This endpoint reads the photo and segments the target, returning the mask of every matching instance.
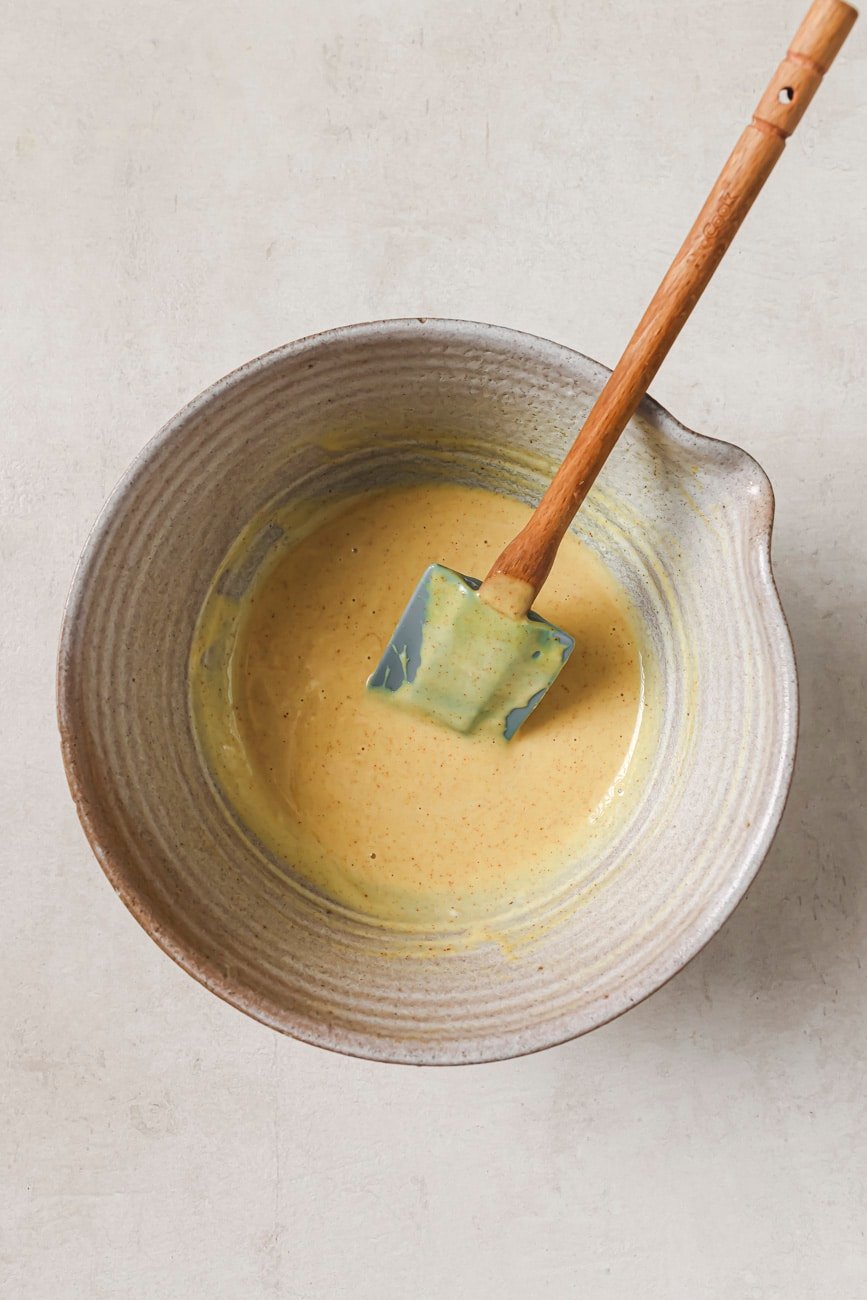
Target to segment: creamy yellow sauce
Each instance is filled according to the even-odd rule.
[[[575,651],[543,701],[509,743],[491,730],[459,735],[364,688],[422,571],[433,560],[481,577],[498,551],[528,521],[528,507],[479,489],[438,485],[385,490],[319,508],[298,506],[256,521],[229,555],[202,610],[191,656],[191,709],[203,755],[230,810],[281,867],[328,898],[387,923],[452,930],[511,914],[587,868],[602,841],[614,832],[641,784],[646,754],[640,632],[626,597],[592,549],[568,533],[536,608],[575,638]],[[250,582],[251,560],[264,546],[268,553]]]

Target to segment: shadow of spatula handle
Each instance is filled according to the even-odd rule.
[[[857,18],[857,10],[840,0],[814,0],[790,47],[712,189],[702,209],[573,444],[528,524],[497,558],[479,592],[487,603],[515,617],[526,614],[550,571],[558,546],[611,450],[630,419],[752,205]]]

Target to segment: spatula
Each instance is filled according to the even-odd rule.
[[[573,649],[573,638],[530,610],[550,570],[560,543],[614,445],[630,419],[752,205],[857,18],[857,10],[840,0],[815,0],[687,236],[565,458],[527,525],[498,556],[483,583],[435,563],[426,570],[367,686],[455,730],[466,733],[482,726],[499,730],[508,740],[542,699]]]

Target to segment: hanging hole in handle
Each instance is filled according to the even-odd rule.
[[[790,86],[787,86],[780,89],[777,99],[780,104],[786,104],[790,103],[794,100],[795,94],[794,88]]]

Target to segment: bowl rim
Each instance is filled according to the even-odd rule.
[[[768,784],[768,803],[721,905],[700,915],[681,936],[681,941],[644,970],[628,991],[620,989],[603,1009],[577,1012],[566,1032],[516,1030],[488,1037],[474,1051],[460,1044],[412,1046],[392,1052],[393,1040],[349,1032],[300,1014],[291,1014],[228,974],[186,942],[180,932],[163,920],[130,881],[124,862],[107,848],[100,830],[106,816],[91,798],[76,756],[74,693],[76,638],[92,568],[107,529],[133,486],[167,444],[181,435],[189,419],[261,371],[323,345],[414,335],[425,331],[478,343],[480,339],[579,365],[602,387],[611,369],[566,344],[506,326],[456,318],[420,316],[358,322],[321,331],[275,347],[225,374],[192,398],[147,441],[115,485],[96,518],[79,557],[64,606],[56,669],[57,720],[65,774],[82,829],[107,879],[135,920],[165,953],[200,984],[232,1006],[269,1027],[305,1043],[344,1055],[390,1064],[445,1065],[487,1063],[529,1055],[569,1041],[613,1021],[665,985],[702,951],[743,899],[770,850],[786,807],[794,770],[798,739],[799,689],[797,665],[790,630],[773,573],[771,547],[775,505],[771,483],[757,460],[737,444],[688,429],[652,397],[645,397],[638,408],[666,438],[704,448],[715,446],[737,453],[751,468],[763,490],[751,499],[753,538],[761,563],[757,590],[764,615],[778,623],[773,643],[783,683],[784,714],[780,725],[784,741]]]

